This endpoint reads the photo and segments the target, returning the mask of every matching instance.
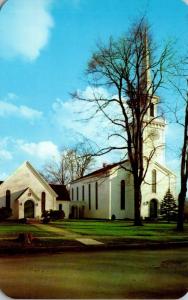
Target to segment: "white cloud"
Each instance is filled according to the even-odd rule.
[[[11,0],[6,3],[1,12],[0,25],[1,30],[0,31],[0,56],[5,58],[14,57],[20,55],[27,59],[32,60],[36,59],[39,55],[42,49],[45,47],[49,40],[50,30],[53,26],[53,20],[50,14],[50,5],[53,0]]]
[[[59,158],[60,153],[59,152],[57,145],[56,145],[51,141],[43,141],[36,143],[33,142],[29,143],[22,141],[17,141],[19,148],[26,153],[30,155],[43,160],[44,162],[46,159],[53,158]]]
[[[188,0],[182,0],[184,3],[188,5]]]
[[[0,116],[4,117],[11,116],[17,117],[21,117],[28,120],[32,121],[38,119],[40,119],[42,116],[42,112],[29,107],[24,105],[16,106],[16,105],[6,101],[0,101]]]
[[[98,112],[94,117],[94,114],[97,108],[96,103],[92,103],[84,101],[76,100],[72,100],[64,101],[58,98],[52,105],[53,113],[53,122],[63,130],[66,131],[67,129],[72,131],[75,134],[81,134],[87,138],[93,140],[99,145],[102,141],[104,146],[104,139],[106,142],[110,127],[112,130],[112,126],[111,122],[106,119],[102,112]],[[100,96],[106,98],[110,97],[106,89],[100,88],[92,89],[91,87],[87,87],[84,91],[78,91],[84,99],[94,99],[94,92],[96,96]],[[110,112],[111,114],[115,113],[117,115],[118,108],[114,109],[110,105]]]
[[[11,160],[12,159],[12,155],[9,151],[4,149],[0,149],[0,155],[1,161],[3,159],[7,160]]]
[[[105,148],[105,147],[114,146],[125,144],[125,141],[115,135],[114,135],[109,138],[109,135],[115,133],[119,133],[120,127],[118,128],[112,124],[112,122],[107,119],[102,112],[98,112],[95,116],[94,114],[97,108],[96,103],[86,102],[88,101],[74,100],[63,101],[57,98],[52,107],[53,111],[53,122],[59,130],[60,128],[63,136],[67,131],[70,135],[66,135],[66,140],[69,140],[69,143],[73,143],[80,138],[80,135],[92,141],[93,146],[97,150]],[[88,87],[82,91],[78,91],[82,98],[87,99],[93,99],[94,95],[105,99],[109,99],[110,95],[106,89],[102,88],[94,88]],[[108,155],[103,156],[102,161],[104,162],[113,161],[118,161],[123,154],[124,156],[124,152],[117,150],[112,152]],[[111,103],[111,105],[105,109],[108,115],[109,115],[113,118],[117,118],[119,110],[119,105]],[[100,159],[98,161],[101,166]],[[89,118],[93,115],[93,118]]]
[[[7,149],[9,145],[9,139],[5,137],[6,138],[1,138],[0,143],[0,158],[1,162],[3,160],[11,160],[13,158],[12,153],[8,150]]]

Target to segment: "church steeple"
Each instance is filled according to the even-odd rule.
[[[147,29],[146,26],[143,30],[143,35],[142,50],[142,60],[141,62],[142,66],[141,71],[142,69],[142,75],[141,75],[143,83],[143,88],[147,94],[152,94],[151,74],[150,63],[150,49],[148,43],[148,38]]]
[[[151,60],[150,62],[151,56],[150,46],[148,40],[147,28],[145,27],[143,31],[143,43],[142,41],[143,49],[142,67],[143,81],[143,89],[148,98],[148,109],[146,117],[144,118],[146,123],[148,123],[144,132],[144,156],[149,157],[153,150],[154,150],[153,160],[158,161],[156,162],[164,163],[165,159],[165,120],[158,116],[158,112],[157,109],[159,101],[159,97],[153,94],[153,82],[151,76]]]

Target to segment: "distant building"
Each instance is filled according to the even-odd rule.
[[[13,174],[0,184],[0,207],[6,207],[12,209],[12,215],[11,219],[15,219],[30,218],[40,219],[43,211],[48,210],[63,210],[65,214],[65,218],[69,218],[69,210],[70,200],[68,192],[65,186],[61,185],[48,184],[36,170],[32,166],[29,162],[26,162],[18,168]]]

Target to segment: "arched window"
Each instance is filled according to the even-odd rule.
[[[86,200],[85,199],[85,195],[84,184],[82,187],[82,201]]]
[[[96,182],[95,185],[95,198],[96,206],[96,210],[98,210],[98,182]]]
[[[88,198],[89,206],[89,210],[91,210],[91,186],[89,183],[88,188]]]
[[[72,201],[74,201],[74,188],[72,188]]]
[[[154,117],[154,104],[152,102],[150,105],[150,116],[153,117]]]
[[[121,210],[125,210],[125,180],[123,180],[121,181],[120,194],[120,206]]]
[[[79,201],[79,187],[77,187],[77,201]]]
[[[41,197],[41,210],[43,213],[46,209],[46,193],[44,192],[42,192]]]
[[[6,190],[6,208],[10,208],[11,197],[11,193],[10,190]]]
[[[156,193],[157,189],[157,174],[155,169],[153,169],[152,172],[152,193]]]

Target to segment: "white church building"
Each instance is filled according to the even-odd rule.
[[[106,165],[99,169],[78,179],[71,183],[70,187],[71,207],[71,216],[74,218],[86,218],[109,219],[115,218],[118,219],[134,219],[134,199],[133,178],[130,172],[126,171],[120,166],[126,166],[126,169],[130,169],[128,160],[123,162]],[[164,196],[169,188],[171,193],[176,199],[176,175],[166,167],[165,160],[165,130],[166,124],[164,119],[157,117],[157,109],[159,100],[157,96],[154,96],[150,107],[144,120],[149,124],[144,131],[144,140],[143,153],[146,158],[154,147],[156,150],[151,161],[144,181],[142,185],[141,217],[155,219],[159,216],[160,210],[160,204],[164,197]]]
[[[122,167],[130,168],[128,160],[117,163],[106,165],[99,169],[76,180],[70,184],[69,194],[65,186],[52,184],[47,183],[44,179],[32,166],[28,161],[22,165],[9,177],[4,182],[0,184],[0,207],[12,208],[12,219],[33,218],[40,219],[43,211],[56,210],[63,210],[65,214],[65,218],[85,218],[108,219],[116,218],[117,219],[134,219],[134,199],[133,178],[130,172],[126,171]],[[160,205],[168,189],[176,199],[176,177],[174,173],[166,167],[165,160],[165,130],[166,124],[164,119],[157,117],[157,108],[159,100],[156,96],[152,99],[152,104],[146,115],[145,120],[149,124],[144,131],[144,138],[143,155],[147,157],[153,148],[157,149],[149,164],[148,170],[144,181],[142,185],[141,217],[155,219],[160,215]]]
[[[65,214],[65,218],[69,218],[69,212],[70,200],[68,192],[64,185],[48,184],[43,178],[33,167],[29,162],[24,162],[13,174],[0,184],[0,207],[4,207],[11,208],[12,212],[10,219],[16,219],[29,218],[40,219],[43,212],[51,210],[63,210]]]
[[[77,218],[81,217],[88,218],[111,219],[113,218],[120,219],[134,219],[134,196],[133,177],[130,171],[125,171],[131,169],[129,160],[126,161],[104,166],[100,169],[74,181],[70,184],[71,208],[71,216]],[[144,117],[143,123],[143,161],[149,159],[149,163],[145,178],[141,188],[142,192],[141,217],[155,219],[159,216],[160,210],[160,204],[169,188],[171,193],[176,200],[176,176],[171,170],[167,168],[165,160],[165,133],[166,123],[163,117],[159,117],[158,111],[159,97],[151,94],[148,104],[148,108]],[[149,63],[149,53],[143,60],[143,69],[146,70],[143,74],[144,89],[147,88],[148,96],[152,88]],[[147,38],[145,38],[145,46],[147,50]],[[126,169],[121,166],[127,167]]]

